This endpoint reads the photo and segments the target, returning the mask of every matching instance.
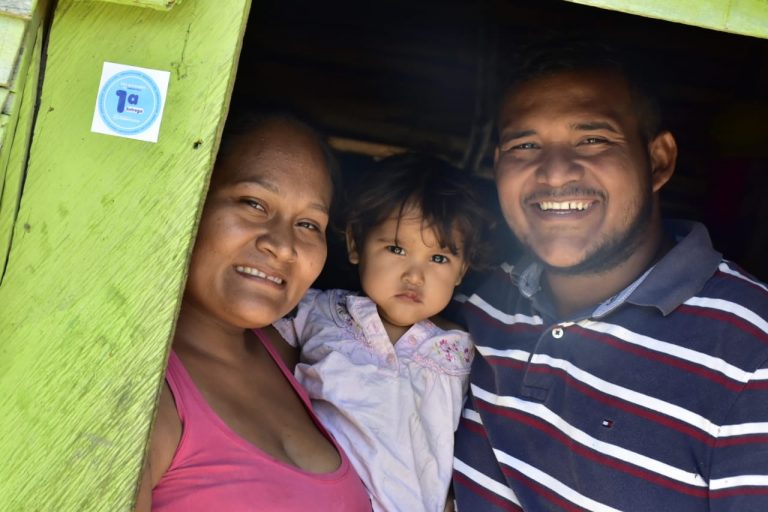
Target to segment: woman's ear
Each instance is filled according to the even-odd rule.
[[[348,255],[348,259],[351,264],[359,264],[359,256],[354,239],[351,228],[352,227],[348,226],[345,232],[346,239],[346,243]]]
[[[652,189],[654,193],[657,192],[667,183],[674,173],[678,151],[676,142],[673,135],[668,131],[663,131],[654,138],[649,144],[649,154],[651,167]]]

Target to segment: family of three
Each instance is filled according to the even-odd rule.
[[[483,236],[492,222],[467,175],[434,158],[409,155],[386,159],[347,200],[345,222],[349,261],[358,266],[362,291],[309,290],[326,261],[326,235],[334,205],[334,160],[314,131],[294,119],[272,116],[227,124],[202,215],[136,510],[329,511],[572,511],[768,511],[768,288],[714,251],[702,224],[662,220],[658,193],[674,172],[678,148],[672,135],[662,129],[657,106],[635,77],[609,52],[572,47],[541,52],[516,71],[499,105],[495,176],[504,221],[526,250],[519,261],[506,263],[469,297],[457,296],[456,325],[439,318],[465,273],[487,258]]]

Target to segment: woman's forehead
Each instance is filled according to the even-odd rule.
[[[217,164],[215,171],[217,181],[229,182],[245,180],[252,176],[262,176],[271,175],[276,177],[285,172],[296,174],[309,178],[316,177],[330,180],[326,159],[319,142],[309,130],[302,126],[286,120],[266,121],[254,129],[238,135],[236,140],[231,142],[229,150]]]

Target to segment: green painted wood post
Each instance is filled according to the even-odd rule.
[[[181,0],[77,0],[80,1],[99,1],[110,2],[119,4],[143,7],[148,7],[161,10],[169,10],[183,1]]]
[[[250,0],[197,0],[185,2],[166,12],[108,3],[60,0],[53,15],[43,87],[20,209],[16,220],[6,274],[0,286],[0,499],[2,511],[108,511],[131,510],[184,280],[189,254],[234,76]],[[158,144],[92,133],[90,129],[103,61],[172,71]]]
[[[9,250],[13,227],[18,209],[23,178],[26,167],[34,109],[37,98],[38,81],[43,38],[42,25],[48,10],[48,0],[35,1],[31,0],[0,0],[0,78],[0,151],[0,284],[2,279]]]
[[[768,38],[768,1],[764,0],[566,0],[571,2],[588,5],[654,18],[723,31],[763,38]]]

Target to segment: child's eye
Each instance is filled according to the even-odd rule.
[[[449,262],[449,258],[447,256],[439,254],[437,254],[432,256],[431,261],[440,264],[448,263]]]
[[[397,255],[403,255],[405,254],[405,250],[401,247],[396,245],[389,245],[385,248],[390,252]]]

